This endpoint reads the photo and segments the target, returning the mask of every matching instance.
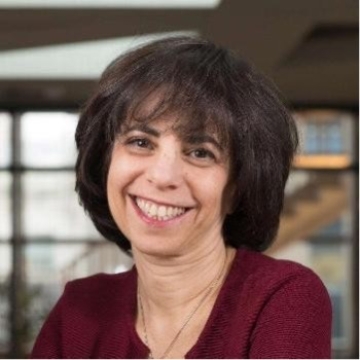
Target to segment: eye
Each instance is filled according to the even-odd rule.
[[[211,151],[204,148],[199,148],[195,149],[190,152],[190,156],[195,159],[206,161],[206,160],[211,161],[216,159],[215,155]]]
[[[125,138],[123,143],[130,153],[136,154],[143,155],[149,154],[155,147],[153,143],[149,138],[141,136],[133,136],[126,139]]]
[[[193,151],[192,154],[194,157],[202,159],[206,158],[210,158],[214,159],[215,158],[214,154],[210,151],[205,149],[197,149]]]
[[[146,138],[132,138],[127,141],[127,144],[135,147],[144,148],[150,148],[151,146],[151,142]]]

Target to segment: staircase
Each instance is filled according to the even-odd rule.
[[[274,243],[268,251],[268,254],[272,254],[287,245],[292,241],[306,238],[317,232],[323,227],[332,223],[341,217],[344,211],[348,206],[349,199],[345,179],[336,174],[326,173],[299,173],[297,180],[295,171],[293,182],[290,178],[289,185],[289,189],[286,193],[284,208],[276,241]]]

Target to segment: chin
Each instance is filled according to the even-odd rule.
[[[133,252],[137,252],[143,254],[156,257],[176,257],[182,255],[182,247],[174,244],[170,244],[169,241],[161,241],[152,239],[146,242],[142,241],[138,243],[133,242],[132,245]]]

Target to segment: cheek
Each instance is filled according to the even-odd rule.
[[[116,176],[116,172],[114,171],[113,167],[110,166],[107,182],[107,194],[108,202],[110,209],[110,210],[113,215],[114,216],[116,212],[116,204],[118,203],[119,199],[118,181]]]
[[[107,192],[108,200],[111,210],[113,210],[113,205],[118,201],[123,189],[125,186],[128,179],[127,179],[129,175],[124,166],[125,165],[123,161],[115,157],[113,157],[110,164],[108,173],[107,182]]]
[[[134,164],[129,161],[124,157],[117,156],[113,158],[110,164],[108,175],[108,188],[116,186],[120,187],[127,183],[134,173],[135,169]]]
[[[112,159],[109,169],[107,183],[107,191],[109,204],[120,201],[126,193],[126,190],[130,187],[136,185],[141,178],[142,170],[141,164],[126,156],[117,156]]]
[[[109,202],[112,200],[115,190],[118,186],[118,182],[116,176],[116,172],[115,174],[110,167],[107,180],[107,193],[109,201]]]
[[[199,176],[194,179],[194,184],[196,183],[197,193],[200,201],[201,202],[208,207],[210,211],[221,212],[221,208],[224,200],[225,188],[228,180],[227,174],[221,171],[213,174]]]
[[[112,161],[110,164],[108,173],[107,182],[107,188],[108,196],[112,195],[112,192],[115,187],[117,187],[118,179],[118,173],[119,175],[118,167],[116,163]]]

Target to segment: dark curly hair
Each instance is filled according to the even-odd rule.
[[[187,133],[201,129],[211,129],[216,132],[222,144],[228,150],[231,166],[231,178],[236,189],[233,197],[232,213],[226,216],[223,226],[223,235],[227,244],[236,248],[243,246],[259,251],[265,250],[276,236],[284,197],[284,189],[298,141],[296,128],[290,113],[284,105],[276,88],[247,62],[234,56],[230,51],[198,37],[171,37],[149,43],[115,59],[104,72],[94,93],[82,110],[75,137],[78,150],[76,166],[76,189],[81,203],[102,235],[128,253],[132,246],[116,224],[109,209],[107,195],[107,177],[114,139],[121,131],[121,126],[128,118],[132,121],[152,121],[167,112],[178,114],[181,130]],[[155,93],[158,100],[152,111],[144,111],[144,106]]]

